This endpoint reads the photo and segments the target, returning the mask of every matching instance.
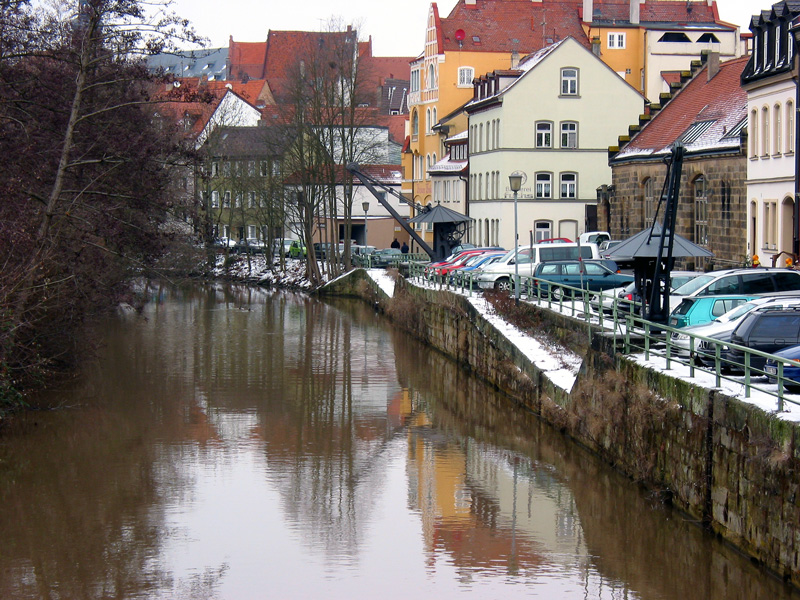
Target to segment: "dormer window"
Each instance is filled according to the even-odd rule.
[[[679,43],[691,41],[684,32],[665,32],[658,41],[661,42]]]
[[[698,38],[697,43],[720,43],[719,39],[712,33],[705,33]]]

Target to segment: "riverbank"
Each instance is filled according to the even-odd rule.
[[[800,463],[797,423],[754,404],[734,398],[721,389],[711,389],[615,352],[613,342],[598,328],[558,313],[522,303],[547,339],[522,342],[525,336],[513,327],[509,332],[506,318],[493,317],[484,300],[416,286],[382,272],[358,270],[329,283],[319,293],[357,296],[375,305],[402,328],[459,362],[604,460],[643,485],[796,587],[800,584],[800,509],[796,500],[800,495],[797,474]],[[544,364],[555,356],[564,358],[549,368]],[[554,348],[552,340],[569,342]]]

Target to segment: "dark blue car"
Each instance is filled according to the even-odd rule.
[[[783,383],[786,390],[795,393],[800,391],[800,345],[794,345],[775,352],[775,356],[792,362],[784,362],[783,369]],[[775,358],[767,358],[765,365],[764,370],[770,382],[777,382],[778,362]]]

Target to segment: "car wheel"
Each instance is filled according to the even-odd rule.
[[[564,297],[564,291],[561,287],[554,286],[549,289],[551,290],[550,291],[551,295],[554,300],[559,301]]]
[[[512,288],[511,283],[509,279],[504,277],[497,280],[494,285],[495,290],[505,292],[510,292]]]
[[[787,392],[794,393],[800,393],[800,384],[794,384],[784,383],[784,387]]]

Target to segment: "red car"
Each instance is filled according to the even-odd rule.
[[[454,256],[449,257],[445,260],[429,264],[425,269],[426,276],[444,274],[450,271],[448,270],[440,273],[441,268],[456,264],[462,265],[467,258],[490,251],[504,250],[502,248],[496,247],[485,247],[483,248],[474,248],[463,251]]]

